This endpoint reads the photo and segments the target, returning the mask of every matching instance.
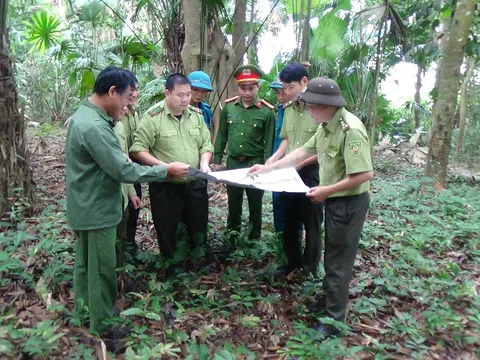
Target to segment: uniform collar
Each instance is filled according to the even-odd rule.
[[[166,102],[166,99],[164,99],[163,102],[163,106],[164,110],[168,117],[168,115],[170,115],[174,118],[177,119],[177,117],[171,113],[171,112]],[[190,116],[191,112],[188,107],[183,111],[182,115],[182,119],[185,116]]]
[[[303,102],[295,101],[294,101],[292,105],[294,109],[300,112],[303,112],[305,109],[305,104]]]
[[[261,101],[257,96],[254,101],[248,108],[255,106],[259,108],[261,108],[262,104],[261,105]],[[235,105],[239,104],[240,105],[244,107],[246,107],[243,104],[243,99],[241,97],[237,97],[239,98],[235,101]]]
[[[332,118],[324,128],[330,132],[332,133],[336,130],[340,123],[340,119],[341,119],[344,113],[345,108],[344,107],[340,107],[342,108],[337,109]]]
[[[87,99],[83,101],[83,105],[87,107],[92,109],[97,112],[100,116],[102,118],[108,122],[110,126],[114,127],[115,126],[115,122],[113,118],[112,118],[103,110],[96,105],[91,102],[91,101]]]

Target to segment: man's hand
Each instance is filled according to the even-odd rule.
[[[269,165],[274,163],[279,160],[274,156],[276,155],[272,155],[265,163],[265,165]]]
[[[316,203],[320,203],[324,201],[331,193],[326,186],[318,186],[310,189],[308,193],[306,195],[312,202]]]
[[[207,173],[211,172],[211,170],[209,164],[200,164],[200,170],[205,173]]]
[[[271,171],[272,170],[271,166],[266,165],[256,164],[249,169],[248,174],[252,176],[258,175],[263,173],[267,173]]]
[[[168,164],[167,165],[167,176],[170,178],[183,178],[187,176],[188,174],[188,170],[189,166],[186,164],[179,162],[173,162]]]
[[[136,195],[129,197],[129,199],[131,204],[135,210],[139,209],[141,206],[141,199]]]
[[[212,171],[216,172],[217,171],[222,171],[224,170],[224,166],[217,164],[212,164],[211,167]]]

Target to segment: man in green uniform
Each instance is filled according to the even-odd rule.
[[[244,65],[235,70],[234,76],[238,85],[240,95],[227,100],[220,117],[219,129],[215,143],[214,170],[220,170],[224,151],[227,144],[227,169],[247,168],[257,163],[263,163],[271,154],[273,145],[275,126],[275,115],[273,106],[264,100],[259,99],[257,95],[259,88],[259,79],[262,74],[261,70],[252,65]],[[244,188],[236,187],[227,185],[228,204],[229,212],[227,222],[227,229],[240,233]],[[262,205],[263,191],[254,189],[246,189],[249,208],[251,230],[249,235],[249,239],[260,239],[262,219]]]
[[[281,137],[281,131],[283,122],[284,114],[284,109],[285,105],[288,101],[288,98],[284,90],[284,88],[277,75],[274,80],[270,85],[269,88],[274,90],[277,100],[277,116],[276,121],[274,142],[273,149],[273,154],[277,151],[283,139]],[[281,196],[281,192],[272,192],[272,200],[274,220],[274,227],[276,233],[283,233],[284,229],[284,212],[283,207],[280,200]]]
[[[133,184],[122,184],[122,193],[124,201],[124,214],[121,222],[118,226],[118,236],[121,242],[123,260],[123,250],[129,250],[133,256],[137,255],[138,249],[135,239],[137,222],[141,204],[141,183]],[[134,107],[138,97],[138,83],[136,86],[129,100],[129,105],[122,110],[121,120],[117,122],[114,131],[118,138],[123,152],[128,156],[129,152],[129,148],[132,144],[132,131],[136,128],[137,120],[136,112]]]
[[[102,322],[112,317],[117,293],[116,258],[115,253],[116,227],[122,217],[122,201],[121,184],[143,181],[163,181],[166,177],[181,178],[188,174],[188,165],[179,163],[150,167],[145,167],[131,162],[123,152],[114,131],[115,121],[119,119],[122,110],[128,103],[135,86],[136,77],[129,71],[109,66],[99,74],[95,83],[93,95],[81,105],[73,116],[68,129],[66,147],[67,221],[77,236],[74,280],[75,302],[78,309],[82,303],[90,308],[90,329],[95,332],[104,333],[108,337],[118,337],[122,335],[117,329],[109,329]]]
[[[127,151],[133,144],[134,133],[138,124],[139,110],[137,107],[137,101],[139,94],[138,82],[132,96],[131,104],[127,107],[127,111],[124,117],[122,117],[121,122],[125,130],[125,136]],[[138,207],[134,206],[134,203],[130,202],[128,210],[128,217],[126,221],[126,238],[128,246],[131,248],[133,256],[138,254],[138,247],[135,240],[138,220],[140,211],[140,206]],[[133,186],[138,197],[141,201],[142,196],[141,183],[135,183]],[[138,163],[134,158],[133,161]]]
[[[320,186],[311,188],[307,195],[314,203],[325,203],[325,254],[324,258],[325,276],[323,283],[325,297],[319,300],[318,306],[324,308],[327,315],[338,321],[345,322],[348,299],[348,290],[360,238],[369,205],[369,193],[370,181],[373,177],[373,170],[370,152],[370,144],[365,127],[359,119],[345,109],[346,103],[336,82],[327,78],[314,78],[308,83],[308,87],[297,98],[306,103],[307,110],[315,121],[320,125],[316,134],[303,147],[296,150],[277,162],[270,165],[256,165],[249,170],[252,175],[285,167],[294,166],[317,153],[320,166]],[[316,329],[325,336],[337,335],[339,331],[331,325],[319,323]]]
[[[165,100],[149,109],[145,115],[141,118],[136,131],[134,143],[130,149],[130,154],[145,165],[158,165],[178,161],[186,162],[189,166],[206,172],[210,171],[209,165],[213,151],[209,131],[204,121],[201,110],[190,105],[191,95],[191,87],[190,82],[183,74],[173,74],[167,78],[165,85]],[[152,215],[157,235],[160,251],[166,259],[172,259],[177,248],[176,234],[179,222],[183,220],[187,227],[190,237],[191,245],[195,247],[192,257],[196,260],[205,254],[206,238],[206,231],[208,219],[208,198],[206,181],[198,178],[189,178],[181,181],[174,180],[161,183],[152,181],[149,186]]]
[[[283,248],[288,264],[279,269],[278,275],[287,275],[300,268],[307,274],[315,275],[320,262],[321,252],[321,226],[323,218],[323,204],[313,204],[305,194],[291,193],[284,192],[280,197],[284,212]],[[297,94],[303,90],[308,82],[308,73],[304,64],[293,62],[284,67],[279,76],[289,100],[285,105],[284,119],[280,135],[283,139],[277,151],[267,160],[266,165],[274,163],[289,153],[301,147],[316,133],[318,125],[308,114],[303,103],[296,101]],[[310,187],[319,186],[319,170],[317,156],[312,157],[297,165],[296,169],[306,185]],[[305,229],[305,248],[302,252],[303,228]]]

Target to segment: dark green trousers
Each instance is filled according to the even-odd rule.
[[[345,321],[349,295],[349,283],[351,279],[353,269],[361,234],[369,206],[370,198],[368,193],[357,195],[334,198],[330,198],[325,201],[325,253],[324,257],[325,277],[323,283],[323,287],[326,294],[326,312],[328,316],[333,318],[338,321]]]
[[[243,197],[245,190],[247,195],[249,210],[249,220],[251,228],[249,236],[250,239],[259,239],[261,234],[262,220],[262,202],[264,191],[260,190],[244,188],[227,185],[228,205],[228,211],[227,228],[232,231],[240,232],[241,228],[242,212]],[[232,169],[247,168],[264,162],[264,157],[246,158],[234,158],[230,156],[227,159],[227,169]]]
[[[305,194],[297,193],[281,193],[281,200],[285,217],[283,235],[283,249],[288,262],[287,266],[290,271],[301,267],[307,273],[316,275],[321,256],[322,238],[321,228],[323,219],[323,204],[314,204]],[[299,175],[307,186],[314,187],[319,185],[319,173],[318,164],[305,167],[299,171]],[[303,230],[305,230],[305,249],[302,248]]]
[[[90,319],[90,330],[102,333],[106,328],[101,324],[105,320],[112,317],[117,294],[116,257],[115,247],[117,227],[111,227],[103,229],[84,231],[76,231],[77,238],[76,245],[74,282],[75,302],[77,307],[80,299],[83,299],[83,303],[88,306]]]

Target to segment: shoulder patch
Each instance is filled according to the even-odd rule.
[[[288,101],[290,102],[285,103],[283,106],[284,109],[293,105],[293,101]]]
[[[188,105],[188,107],[190,110],[200,114],[202,114],[202,110],[194,106],[190,105]]]
[[[350,128],[349,124],[346,121],[343,117],[341,118],[340,119],[340,124],[343,132],[345,132],[349,130]]]
[[[236,96],[225,100],[225,103],[227,103],[238,100],[239,96]]]
[[[158,104],[160,105],[154,106],[150,111],[149,109],[148,113],[151,117],[155,116],[164,110],[163,104]]]
[[[273,110],[276,108],[271,104],[265,100],[263,99],[260,101],[269,108]]]

